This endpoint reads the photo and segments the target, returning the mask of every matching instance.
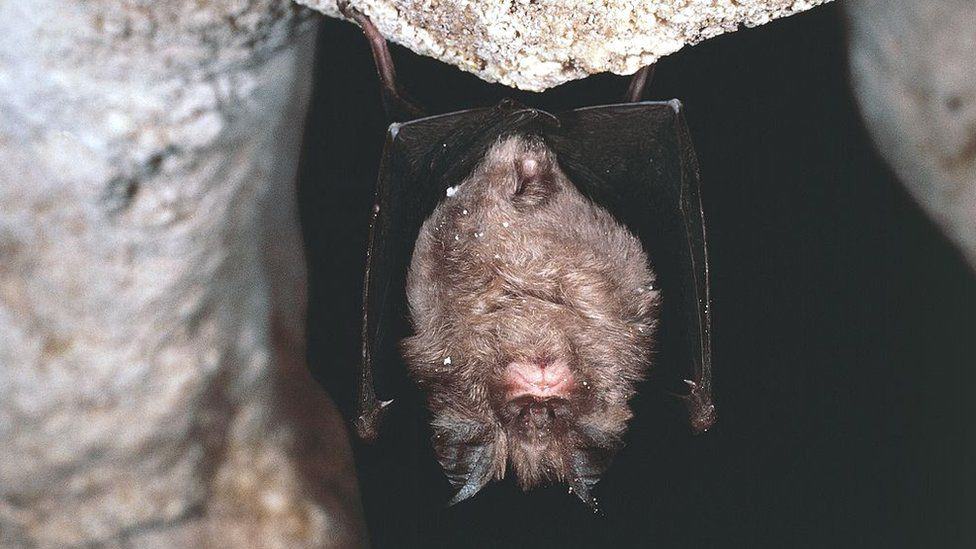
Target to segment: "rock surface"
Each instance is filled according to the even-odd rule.
[[[303,274],[293,206],[295,166],[310,83],[313,26],[289,0],[175,1],[128,0],[0,2],[0,547],[296,547],[357,546],[363,539],[356,484],[345,430],[330,402],[307,375],[302,348]]]
[[[629,74],[685,46],[736,29],[741,25],[755,26],[814,7],[829,0],[601,0],[595,1],[545,0],[352,0],[351,4],[371,17],[384,36],[417,52],[453,64],[486,80],[528,90],[540,91],[571,80],[602,72]],[[296,0],[330,16],[338,16],[335,0]]]
[[[856,93],[864,116],[881,152],[918,201],[960,247],[971,265],[976,269],[976,3],[969,0],[852,0],[846,4],[850,33],[850,65]]]

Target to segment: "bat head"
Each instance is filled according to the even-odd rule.
[[[497,140],[474,171],[441,202],[420,230],[407,279],[407,294],[414,334],[401,343],[411,376],[425,392],[433,416],[434,446],[438,459],[458,491],[454,501],[465,499],[511,468],[524,490],[545,482],[566,482],[584,501],[620,444],[631,414],[628,402],[650,364],[660,298],[647,257],[639,241],[604,210],[584,197],[561,170],[553,153],[540,138],[512,136]]]

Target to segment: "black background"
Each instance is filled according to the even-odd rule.
[[[958,254],[908,196],[875,151],[859,119],[847,76],[843,19],[835,4],[787,19],[714,39],[661,60],[645,99],[682,99],[701,168],[711,268],[715,389],[720,421],[707,435],[691,437],[679,409],[650,390],[638,396],[628,443],[596,489],[602,513],[593,515],[561,486],[521,493],[510,481],[492,484],[471,500],[446,509],[450,491],[431,455],[416,394],[397,400],[377,446],[355,445],[363,499],[374,547],[542,547],[641,546],[674,547],[976,546],[974,380],[976,354],[976,279]],[[373,65],[364,37],[351,24],[324,21],[301,172],[300,204],[310,269],[309,362],[314,373],[346,413],[354,403],[355,366],[359,356],[360,304],[366,240],[378,160],[385,130]],[[605,74],[539,94],[515,92],[397,48],[393,50],[403,85],[433,113],[493,104],[505,96],[552,111],[619,100],[627,80]]]

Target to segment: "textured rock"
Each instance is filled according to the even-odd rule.
[[[850,31],[850,62],[853,81],[862,112],[881,152],[919,202],[961,248],[972,266],[976,269],[976,3],[969,0],[852,0],[846,4]]]
[[[304,371],[301,342],[303,300],[271,300],[301,291],[303,275],[291,201],[297,148],[310,84],[307,72],[314,40],[300,9],[286,0],[199,1],[195,0],[0,1],[0,547],[100,545],[149,547],[287,547],[355,545],[362,534],[348,442],[333,407]]]
[[[736,29],[741,25],[754,26],[808,9],[829,0],[595,0],[352,0],[351,4],[371,17],[384,36],[417,52],[453,64],[486,80],[524,89],[540,91],[591,74],[609,71],[620,74],[629,74],[682,47]],[[338,16],[334,0],[296,0],[331,16]]]

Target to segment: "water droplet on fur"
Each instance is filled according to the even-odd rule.
[[[380,205],[378,204],[374,204],[373,208],[373,212],[377,214],[380,212]]]
[[[498,254],[494,254],[494,258],[496,259],[500,259],[500,255]]]
[[[446,357],[443,362],[444,365],[448,365],[452,364],[452,361],[451,357]]]
[[[454,238],[457,241],[459,241],[459,235],[456,234]]]
[[[502,223],[502,225],[503,227],[508,228],[510,224],[510,223],[506,221]]]
[[[468,210],[467,209],[463,209],[462,211],[462,215],[466,215],[468,214]]]
[[[453,186],[446,189],[446,196],[449,197],[454,197],[458,190],[458,186]]]

